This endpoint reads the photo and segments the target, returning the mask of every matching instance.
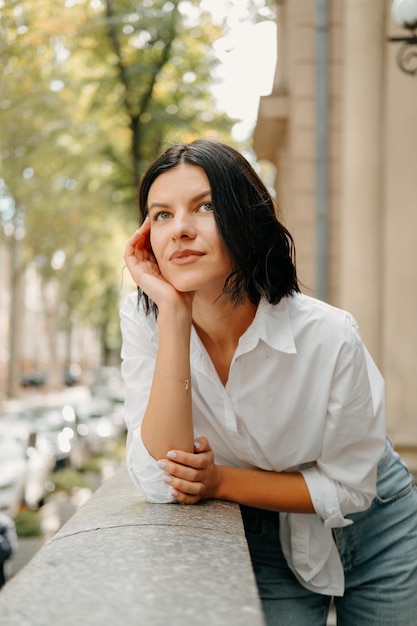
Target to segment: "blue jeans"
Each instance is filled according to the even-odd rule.
[[[337,626],[417,626],[417,491],[410,473],[388,441],[386,451],[378,466],[377,496],[366,511],[348,516],[355,522],[350,526],[334,529],[334,537],[345,570],[345,592],[343,597],[333,599],[337,614]],[[279,514],[248,507],[240,506],[255,574],[265,615],[267,626],[325,626],[331,598],[305,589],[297,580],[289,568],[282,553],[279,538]]]

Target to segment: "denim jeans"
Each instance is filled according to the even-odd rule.
[[[385,453],[378,466],[377,495],[368,510],[347,516],[355,522],[350,526],[334,529],[334,537],[345,572],[345,592],[343,597],[333,599],[337,614],[337,626],[417,626],[417,491],[410,473],[388,441]],[[265,615],[267,626],[325,626],[331,598],[305,589],[297,580],[289,568],[282,553],[279,540],[279,514],[241,506],[241,510],[250,552]]]

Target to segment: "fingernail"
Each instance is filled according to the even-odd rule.
[[[172,489],[171,492],[171,494],[175,497],[179,495],[179,492],[174,489]]]
[[[201,447],[201,443],[199,441],[195,441],[194,443],[194,447],[198,449],[202,448]]]
[[[169,451],[167,454],[167,457],[171,459],[173,459],[177,458],[177,454],[173,451]]]
[[[171,483],[173,479],[170,475],[166,475],[165,477],[164,475],[163,481],[167,483]]]
[[[157,463],[157,464],[161,469],[165,469],[167,467],[167,463],[166,462],[162,460],[158,460]]]

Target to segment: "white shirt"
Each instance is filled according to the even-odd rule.
[[[273,305],[261,300],[252,324],[241,337],[231,364],[227,384],[223,385],[196,331],[192,329],[190,350],[194,435],[208,438],[218,464],[276,471],[301,471],[307,483],[316,515],[280,513],[280,535],[282,547],[289,565],[304,586],[314,591],[331,595],[343,595],[345,574],[330,529],[352,523],[344,515],[366,509],[370,504],[376,492],[376,466],[383,453],[385,442],[384,385],[383,379],[362,343],[356,323],[350,314],[306,295],[297,294]],[[141,439],[141,422],[148,402],[157,351],[158,331],[154,315],[146,315],[134,292],[121,309],[122,347],[122,372],[126,386],[125,417],[128,430],[127,445],[127,467],[134,482],[151,502],[173,502],[169,487],[163,480],[164,473],[147,451]]]

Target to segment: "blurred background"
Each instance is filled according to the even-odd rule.
[[[276,50],[274,2],[239,0],[234,2],[85,0],[0,0],[1,38],[0,126],[1,303],[0,314],[0,390],[4,397],[16,397],[23,387],[55,388],[80,382],[89,383],[95,367],[119,363],[120,342],[118,308],[126,293],[133,288],[122,266],[125,240],[137,228],[136,191],[142,171],[157,154],[172,142],[210,136],[229,141],[250,153],[260,89],[271,90]],[[266,69],[258,70],[263,55]]]
[[[0,0],[0,395],[0,508],[15,518],[21,537],[35,529],[42,537],[55,530],[124,458],[123,385],[120,378],[120,338],[118,308],[134,287],[122,265],[125,241],[137,227],[136,189],[147,163],[172,142],[210,136],[230,143],[247,156],[275,196],[281,216],[296,240],[298,272],[304,291],[352,312],[358,321],[364,341],[386,379],[389,432],[413,471],[417,471],[417,400],[414,395],[417,366],[417,163],[414,155],[417,142],[417,0],[119,0]]]

